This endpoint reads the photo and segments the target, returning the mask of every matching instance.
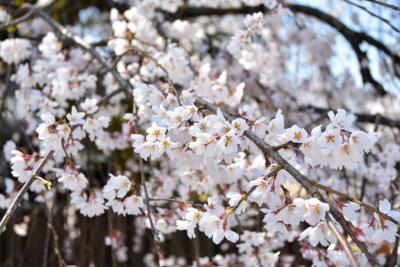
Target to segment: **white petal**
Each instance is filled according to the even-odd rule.
[[[386,199],[379,201],[379,209],[382,213],[386,214],[391,211],[391,206],[390,202]]]

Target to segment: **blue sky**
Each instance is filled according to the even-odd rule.
[[[382,21],[372,17],[364,11],[356,7],[350,5],[343,1],[339,0],[328,1],[326,0],[292,0],[291,3],[297,3],[315,7],[338,18],[348,26],[353,29],[359,31],[364,31],[383,42],[394,50],[399,50],[400,44],[400,35],[394,31]],[[334,73],[341,73],[344,69],[348,69],[354,77],[358,85],[362,87],[362,80],[359,71],[359,65],[355,55],[347,41],[339,35],[337,35],[335,48],[336,56],[331,60]],[[398,79],[393,85],[393,81],[389,81],[385,76],[378,63],[378,59],[379,55],[377,50],[366,45],[361,48],[368,51],[368,55],[370,59],[370,67],[373,77],[379,81],[388,89],[400,96],[400,82]],[[386,18],[391,18],[390,13],[395,14],[395,11],[385,8],[381,8],[366,1],[352,0],[355,3],[365,5],[369,10]],[[397,16],[391,16],[398,19],[391,19],[392,24],[400,28],[400,13],[396,13]],[[327,31],[336,31],[328,26],[323,28],[317,28],[322,32]],[[357,14],[359,23],[357,23],[352,19],[353,14]],[[385,1],[396,5],[400,5],[400,0],[395,1]]]

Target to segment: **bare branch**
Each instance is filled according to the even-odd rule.
[[[385,1],[373,0],[358,0],[362,2],[363,1],[371,2],[372,3],[386,7],[397,11],[400,11],[400,7],[398,6],[393,5],[389,3],[383,2]]]
[[[365,7],[356,3],[353,2],[349,0],[343,0],[343,1],[360,9],[364,11],[370,15],[382,21],[388,25],[391,28],[397,32],[400,33],[400,30],[396,27],[387,19],[372,12]]]

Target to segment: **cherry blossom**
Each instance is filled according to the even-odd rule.
[[[31,54],[31,45],[29,41],[29,40],[21,38],[16,38],[12,39],[10,38],[0,43],[0,56],[6,63],[11,64],[17,64],[29,58]]]
[[[150,266],[285,266],[307,263],[313,266],[395,265],[400,219],[398,188],[400,156],[398,110],[398,56],[396,52],[396,26],[391,24],[398,8],[393,4],[374,1],[330,3],[327,13],[324,0],[316,5],[294,1],[266,0],[155,0],[131,1],[119,0],[104,4],[90,3],[74,16],[74,20],[42,1],[37,5],[0,6],[0,21],[4,30],[0,44],[0,96],[1,157],[0,210],[10,210],[0,228],[28,238],[17,240],[19,245],[25,244],[37,229],[49,229],[44,243],[49,245],[43,258],[49,262],[54,252],[59,265],[98,265],[98,260],[89,252],[83,261],[76,252],[78,244],[88,245],[88,252],[106,245],[104,256],[108,262]],[[46,215],[45,226],[33,229],[37,215]],[[213,248],[205,253],[203,246],[209,241]],[[377,9],[379,15],[367,17]]]

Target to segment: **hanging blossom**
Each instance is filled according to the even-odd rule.
[[[339,109],[336,114],[333,111],[328,113],[331,123],[327,125],[325,131],[321,131],[321,127],[317,127],[312,130],[310,136],[302,142],[304,144],[299,148],[304,154],[306,162],[312,166],[328,166],[334,169],[340,168],[355,169],[363,159],[364,152],[369,152],[378,139],[379,134],[374,132],[370,133],[358,130],[354,130],[352,127],[355,119],[353,115],[348,115],[345,110]]]
[[[151,229],[161,241],[182,230],[190,239],[199,238],[200,232],[219,246],[221,253],[212,257],[201,257],[192,265],[245,266],[274,266],[286,260],[286,252],[279,252],[289,243],[296,242],[303,257],[312,261],[314,266],[348,266],[350,261],[331,229],[330,223],[334,224],[342,235],[347,234],[330,214],[334,204],[355,234],[381,262],[386,262],[380,251],[394,248],[399,225],[386,216],[400,220],[396,202],[386,188],[392,188],[398,176],[397,166],[400,161],[400,146],[379,133],[362,130],[355,124],[355,117],[342,109],[328,112],[329,123],[317,123],[310,118],[294,112],[309,94],[306,78],[296,77],[296,88],[290,85],[291,78],[287,75],[293,52],[289,44],[305,37],[316,42],[298,48],[325,52],[324,59],[330,59],[330,48],[322,49],[333,37],[327,35],[322,43],[308,29],[280,31],[285,22],[283,2],[254,0],[220,1],[132,1],[132,7],[122,13],[113,8],[110,13],[112,35],[105,48],[97,50],[107,63],[113,63],[112,71],[79,47],[64,46],[54,33],[36,25],[42,25],[36,19],[17,28],[20,36],[35,36],[34,42],[21,38],[10,38],[0,43],[0,59],[15,70],[9,78],[15,85],[15,116],[32,147],[20,149],[25,140],[16,134],[3,147],[3,155],[11,164],[10,174],[22,183],[29,181],[43,153],[54,150],[54,156],[43,171],[45,178],[55,182],[52,190],[47,190],[39,180],[35,180],[29,191],[36,202],[52,203],[55,193],[70,195],[65,211],[68,215],[67,226],[72,240],[80,234],[76,225],[76,211],[87,217],[102,216],[106,211],[121,216],[134,215],[135,235],[132,241],[135,253],[141,253],[146,229]],[[265,154],[248,138],[249,130],[274,148],[280,156],[309,179],[353,196],[358,196],[358,183],[367,185],[360,194],[367,203],[379,202],[376,213],[364,208],[365,203],[331,195],[333,205],[327,205],[318,193],[308,199],[290,173]],[[255,7],[262,5],[271,10],[270,14],[255,13],[240,17],[228,16],[221,18],[165,21],[169,13],[195,6],[222,8],[236,8],[242,5]],[[112,228],[104,242],[111,247],[119,261],[125,262],[129,254],[123,234]],[[17,192],[18,184],[15,179],[5,178],[5,189],[0,195],[0,209],[7,208]],[[160,259],[169,266],[187,266],[186,259],[170,256]],[[349,245],[359,265],[367,265],[366,258],[350,240]],[[198,96],[217,105],[215,114],[197,104]],[[332,104],[346,96],[342,90],[332,90]],[[133,88],[133,92],[120,92],[122,79]],[[309,59],[300,58],[313,66],[320,60],[304,52]],[[154,255],[146,254],[144,262],[157,266]],[[355,103],[371,101],[366,91],[361,99],[352,98]],[[148,200],[139,183],[148,180]],[[313,84],[321,82],[321,71],[315,70]],[[225,246],[238,249],[236,254],[225,250]],[[222,110],[228,110],[235,114],[234,119]],[[353,86],[349,79],[344,79],[347,86]],[[145,159],[145,164],[138,164],[138,158]],[[331,192],[321,190],[322,195]]]
[[[30,41],[28,39],[20,38],[16,38],[12,39],[7,39],[4,41],[0,43],[0,56],[4,62],[5,61],[8,64],[17,64],[29,58],[31,54],[31,49],[32,49]]]

